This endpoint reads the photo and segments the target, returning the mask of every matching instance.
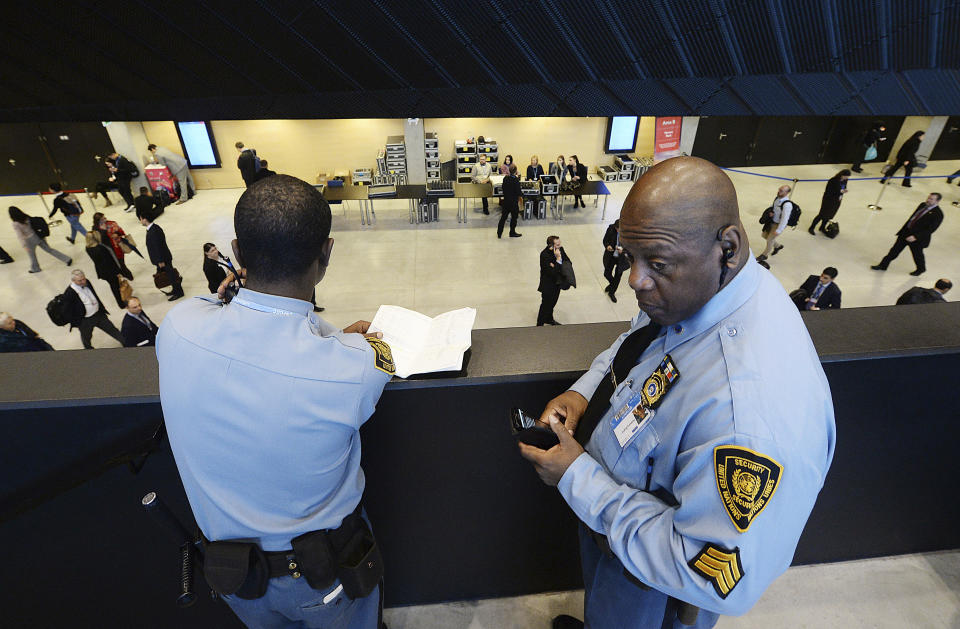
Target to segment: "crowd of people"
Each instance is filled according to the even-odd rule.
[[[80,218],[85,213],[78,198],[55,182],[48,187],[54,198],[48,219],[60,212],[71,228],[66,240],[72,245],[82,235],[98,278],[108,285],[119,309],[126,310],[122,327],[138,332],[129,338],[109,322],[108,313],[82,271],[75,270],[64,294],[72,304],[69,327],[80,329],[84,348],[90,348],[92,330],[99,327],[127,347],[152,342],[152,338],[140,338],[140,326],[148,331],[156,328],[132,293],[129,283],[134,277],[124,258],[131,253],[149,260],[159,278],[157,287],[169,287],[168,300],[175,301],[185,294],[162,228],[155,221],[164,211],[163,198],[145,185],[134,198],[130,192],[130,183],[137,170],[130,160],[114,151],[104,161],[112,176],[95,187],[109,207],[108,191],[119,191],[127,204],[124,211],[134,211],[145,232],[147,256],[138,249],[134,237],[100,212],[96,212],[88,229]],[[911,275],[918,276],[926,271],[924,251],[943,219],[939,193],[934,192],[906,219],[888,253],[872,269],[884,272],[903,250],[909,247],[916,266]],[[553,314],[562,291],[576,286],[572,261],[562,246],[560,236],[551,235],[539,256],[539,285],[541,299],[536,325],[560,325]],[[836,173],[826,182],[818,212],[807,228],[808,234],[837,237],[837,218],[852,172],[862,172],[862,162],[876,158],[876,145],[884,140],[885,126],[878,120],[863,137],[864,159]],[[798,222],[799,208],[791,198],[791,185],[780,185],[772,204],[761,216],[764,247],[756,260],[769,269],[770,259],[786,247],[782,242],[784,231]],[[69,267],[74,258],[48,244],[49,228],[41,217],[31,217],[13,205],[8,209],[13,228],[30,261],[30,274],[42,271],[35,249],[41,249]],[[790,294],[800,311],[840,308],[842,292],[836,282],[838,269],[829,265],[818,275],[812,275]],[[605,294],[613,303],[623,275],[632,264],[620,241],[619,218],[607,227],[601,242]],[[498,170],[504,176],[498,238],[510,219],[509,237],[521,237],[516,230],[521,200],[519,172],[512,155],[506,154]],[[214,294],[229,284],[235,292],[243,275],[214,243],[203,243],[203,270],[209,291]],[[152,143],[148,147],[154,162],[166,166],[179,182],[181,204],[195,195],[193,180],[183,158]],[[237,142],[237,166],[247,187],[275,174],[254,149]],[[0,333],[7,341],[1,347],[51,348],[24,323],[8,315],[10,329],[0,325]],[[885,170],[884,182],[902,166],[907,170],[902,184],[907,187],[923,132],[915,132],[899,150],[896,162]],[[567,182],[587,181],[587,170],[575,154],[568,159],[560,155],[547,166],[550,173]],[[931,288],[915,287],[899,298],[898,304],[938,301],[953,285],[944,277]],[[474,174],[475,183],[488,183],[493,170],[482,153]],[[524,180],[536,180],[546,172],[537,155],[532,155],[526,169]],[[13,262],[12,256],[0,248],[0,265]],[[488,199],[482,198],[484,214],[489,214]],[[316,311],[321,313],[314,294],[311,300]],[[575,197],[575,204],[584,205],[581,197]],[[36,337],[38,342],[19,341]]]

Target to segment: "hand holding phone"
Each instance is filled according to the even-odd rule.
[[[559,443],[558,437],[550,427],[541,423],[533,416],[519,408],[512,408],[511,413],[511,429],[514,436],[519,441],[544,450],[548,450]]]

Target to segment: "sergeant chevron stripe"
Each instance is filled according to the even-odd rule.
[[[716,545],[708,543],[687,565],[710,581],[720,597],[725,599],[738,583],[744,574],[739,555],[739,548],[728,550]]]

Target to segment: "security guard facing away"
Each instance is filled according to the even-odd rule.
[[[739,215],[734,187],[722,171],[703,159],[680,157],[659,163],[635,183],[622,208],[620,240],[632,263],[629,281],[641,310],[630,326],[570,389],[547,404],[540,421],[550,424],[561,443],[545,451],[521,443],[521,452],[547,484],[555,485],[581,521],[580,547],[585,589],[586,626],[593,628],[713,627],[719,614],[744,614],[788,566],[834,455],[835,427],[830,391],[814,347],[797,311],[776,279],[754,261]],[[563,615],[554,620],[554,627],[582,627],[581,621]]]
[[[361,321],[339,331],[316,315],[308,299],[327,269],[333,246],[330,207],[315,188],[296,178],[278,175],[250,185],[238,202],[234,219],[237,249],[248,274],[246,284],[228,305],[211,296],[191,299],[168,312],[157,338],[161,402],[170,442],[186,493],[204,539],[204,577],[222,595],[239,618],[250,627],[378,628],[380,623],[382,561],[360,505],[364,488],[359,427],[369,418],[394,368],[389,347],[375,335],[366,335],[370,323]]]

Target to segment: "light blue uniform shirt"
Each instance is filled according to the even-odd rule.
[[[306,532],[337,527],[358,505],[364,489],[359,428],[369,418],[390,375],[375,366],[375,352],[361,334],[346,334],[316,316],[309,302],[242,289],[230,304],[224,306],[212,298],[192,298],[168,312],[156,338],[161,402],[170,442],[187,496],[198,524],[209,540],[241,539],[258,541],[268,551],[290,549],[290,539]]]
[[[608,411],[600,421],[585,450],[562,476],[557,488],[581,520],[594,531],[606,535],[613,551],[628,571],[652,588],[712,612],[737,615],[747,612],[773,580],[789,567],[799,538],[824,481],[834,452],[835,428],[832,398],[818,356],[797,310],[774,277],[752,259],[730,283],[691,318],[667,328],[647,348],[627,378],[615,388]],[[741,533],[721,498],[714,448],[720,446],[746,448],[783,466],[773,494]],[[667,353],[681,375],[663,397],[652,418],[622,448],[612,428],[615,411],[623,406],[658,367]],[[741,574],[724,598],[713,581],[687,564],[709,543],[729,551],[738,550]],[[589,400],[606,373],[626,333],[594,360],[590,370],[571,387]],[[642,312],[633,320],[631,331],[650,323]],[[652,495],[659,490],[675,497],[675,504]]]

